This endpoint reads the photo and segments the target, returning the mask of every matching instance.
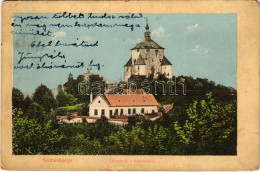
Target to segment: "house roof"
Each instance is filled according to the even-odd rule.
[[[129,66],[127,67],[132,66],[132,58],[130,58],[126,64],[125,63],[124,67]]]
[[[135,61],[135,65],[145,65],[145,62],[141,55],[142,54],[140,54],[136,62]]]
[[[107,101],[108,103],[109,101],[110,106],[155,106],[159,105],[157,101],[153,95],[151,94],[108,94],[106,95],[102,95]]]
[[[139,49],[165,49],[159,45],[154,41],[151,39],[147,40],[149,39],[144,39],[143,41],[139,43],[134,47],[130,50]]]
[[[146,92],[142,89],[124,89],[125,94],[146,94]]]
[[[168,59],[164,56],[162,61],[161,64],[162,65],[172,65]]]

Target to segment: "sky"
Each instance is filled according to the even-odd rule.
[[[13,34],[14,47],[13,52],[13,62],[15,67],[20,58],[19,52],[32,53],[32,55],[39,56],[46,53],[53,54],[60,52],[65,55],[67,64],[76,64],[77,61],[84,62],[84,68],[72,69],[13,69],[13,81],[14,87],[18,88],[23,92],[31,95],[40,84],[45,84],[51,89],[55,88],[60,84],[64,84],[67,80],[69,73],[73,74],[74,78],[79,75],[86,73],[89,64],[92,59],[94,63],[100,63],[102,67],[99,71],[96,67],[92,67],[94,73],[115,81],[119,81],[124,79],[124,66],[131,56],[131,48],[144,39],[146,20],[148,18],[152,39],[165,49],[165,55],[172,64],[173,74],[175,76],[185,75],[194,77],[207,78],[219,84],[236,88],[236,78],[237,58],[236,49],[237,33],[236,14],[143,14],[143,17],[138,19],[81,19],[76,21],[91,23],[97,22],[110,24],[113,23],[128,23],[139,24],[141,27],[135,27],[133,31],[129,28],[124,27],[104,28],[55,28],[48,28],[51,32],[51,36],[38,36],[19,34]],[[94,43],[98,41],[98,47],[57,47],[39,48],[30,46],[33,41],[41,41],[46,43],[50,40],[54,42],[58,40],[68,43],[80,42],[83,40],[89,43]],[[45,20],[24,20],[23,24],[44,24],[57,23],[70,24],[75,22],[75,19],[51,19]],[[34,27],[14,27],[14,31],[29,31]],[[58,64],[64,61],[61,59],[42,59],[49,63],[51,61]],[[21,64],[30,64],[33,60],[35,63],[39,59],[24,59]],[[16,14],[16,16],[35,16],[35,14]],[[51,18],[54,14],[40,14]],[[14,17],[14,22],[19,24],[20,20]],[[123,14],[112,14],[116,16]]]

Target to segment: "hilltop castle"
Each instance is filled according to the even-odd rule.
[[[156,79],[161,74],[165,75],[168,79],[172,78],[172,65],[168,59],[164,56],[164,48],[159,45],[151,39],[151,34],[149,30],[149,26],[147,22],[146,27],[145,26],[146,31],[144,34],[145,39],[141,42],[131,49],[131,57],[124,67],[124,80],[127,82],[130,77],[133,76],[143,76],[147,78],[150,77]]]

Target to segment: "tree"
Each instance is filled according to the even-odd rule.
[[[31,120],[25,119],[23,120],[14,120],[13,129],[13,153],[16,155],[30,155],[51,154],[59,154],[61,149],[62,145],[61,143],[64,138],[64,136],[60,134],[59,134],[58,130],[53,130],[51,125],[51,121],[50,120],[47,124],[43,125],[38,124],[36,120]]]
[[[31,98],[29,96],[25,96],[27,97],[24,99],[23,105],[23,109],[22,107],[24,113],[25,112],[27,111],[29,107],[32,102]]]
[[[28,109],[26,113],[27,116],[29,120],[35,119],[38,123],[43,124],[44,122],[46,112],[44,108],[37,103],[36,104],[35,102],[31,104]]]
[[[84,155],[95,155],[102,154],[104,148],[103,147],[98,140],[94,139],[95,140],[90,140],[90,138],[88,137],[85,138],[83,134],[77,134],[71,138],[70,141],[68,150],[66,150],[66,154]]]
[[[25,116],[24,115],[23,111],[19,108],[13,108],[12,111],[12,117],[13,119],[17,118],[21,118]]]
[[[69,94],[66,92],[60,92],[56,97],[56,99],[58,107],[63,107],[67,106],[74,105],[76,101],[76,99],[73,95]]]
[[[75,91],[75,79],[74,81],[73,76],[70,72],[68,78],[68,79],[66,83],[64,85],[65,91],[70,94],[75,95],[76,94]]]
[[[84,103],[81,107],[79,111],[79,115],[86,116],[90,115],[89,114],[89,107],[88,103]]]
[[[153,155],[158,154],[160,155],[168,153],[165,145],[166,137],[167,137],[165,129],[161,126],[156,125],[148,128],[147,131],[143,129],[138,126],[129,131],[123,129],[105,138],[105,145],[107,145],[107,154],[113,154],[134,155]]]
[[[95,126],[94,124],[94,128],[89,128],[88,133],[89,131],[89,135],[91,139],[98,139],[102,144],[104,141],[104,137],[108,136],[118,131],[119,129],[117,125],[109,123],[106,117],[104,116],[102,116],[102,118],[96,121]]]
[[[47,112],[52,112],[50,111],[56,107],[56,101],[52,92],[47,86],[41,84],[39,87],[37,87],[33,95],[33,101],[37,103],[43,107],[46,111]]]
[[[158,77],[158,80],[161,81],[168,81],[169,80],[164,74],[160,74]]]
[[[12,102],[13,108],[22,108],[23,104],[24,96],[22,92],[18,89],[17,88],[13,88],[12,93]]]
[[[177,134],[181,144],[185,150],[187,155],[188,154],[236,154],[236,103],[225,104],[218,103],[212,98],[212,94],[208,92],[206,100],[196,101],[188,107],[186,111],[188,118],[182,127],[177,120],[174,124],[174,128]]]
[[[76,79],[73,79],[73,77],[71,73],[70,73],[68,77],[68,78],[67,82],[63,85],[65,89],[64,91],[67,92],[67,93],[73,95],[76,99],[77,97],[77,103],[85,103],[88,99],[89,101],[88,95],[84,95],[80,94],[79,89],[79,84],[85,82],[85,77],[83,75],[79,75]],[[81,88],[83,92],[87,92],[87,90],[83,90],[87,88]]]
[[[66,116],[68,114],[68,110],[65,108],[57,108],[55,112],[56,112],[57,116]]]
[[[131,115],[133,116],[128,116],[128,125],[132,127],[132,126],[136,126],[137,123],[145,120],[145,117],[142,115]]]
[[[57,88],[58,94],[62,93],[63,92],[64,92],[62,85],[58,85]]]

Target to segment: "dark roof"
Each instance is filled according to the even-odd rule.
[[[130,58],[126,64],[123,66],[125,67],[128,66],[126,67],[132,66],[132,58]]]
[[[139,57],[135,63],[135,65],[145,65],[145,62],[140,53]]]
[[[164,56],[162,61],[161,64],[162,65],[172,65],[168,59]]]
[[[165,49],[159,45],[151,39],[147,40],[148,39],[144,39],[143,41],[139,43],[134,47],[130,50],[137,49]]]

